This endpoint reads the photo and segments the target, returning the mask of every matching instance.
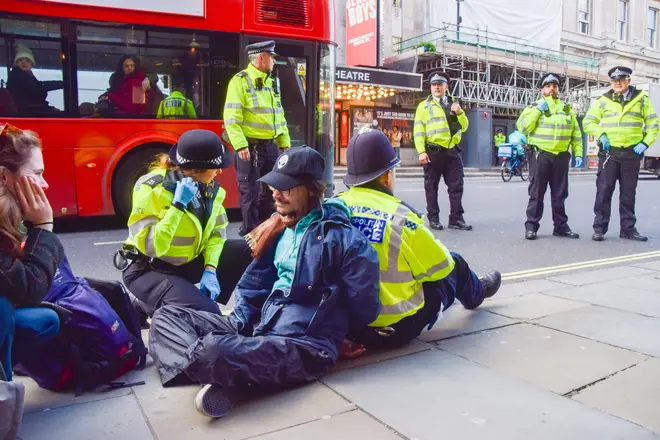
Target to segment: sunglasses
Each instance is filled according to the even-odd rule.
[[[271,192],[277,191],[282,195],[286,197],[288,197],[290,194],[291,189],[285,190],[280,190],[273,187],[269,185],[270,186],[268,186]]]

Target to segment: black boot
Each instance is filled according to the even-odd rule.
[[[604,241],[605,237],[605,235],[603,232],[599,232],[597,231],[593,233],[592,238],[593,241]]]
[[[453,221],[449,222],[448,227],[451,229],[456,229],[468,231],[472,230],[472,226],[467,224],[466,222],[462,220],[457,220],[459,221]]]
[[[570,230],[562,231],[554,231],[553,234],[554,236],[568,238],[575,239],[579,239],[579,234],[569,229]]]
[[[438,230],[443,230],[443,228],[442,224],[438,221],[429,221],[429,225],[431,229]]]
[[[495,295],[495,294],[499,289],[501,285],[501,273],[498,271],[491,271],[480,279],[484,290],[485,298],[489,298]]]
[[[631,233],[627,233],[627,234],[622,233],[620,234],[620,238],[632,240],[637,241],[644,242],[648,241],[648,237],[640,234],[636,230]]]
[[[530,240],[536,240],[537,238],[537,232],[535,231],[529,230],[525,232],[525,239]]]

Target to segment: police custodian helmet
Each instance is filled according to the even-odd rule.
[[[378,130],[369,130],[357,134],[351,138],[348,145],[347,152],[347,173],[343,179],[345,186],[354,186],[363,184],[374,180],[401,163],[397,157],[395,151],[387,136],[382,132]]]
[[[234,163],[232,151],[227,147],[223,143],[217,134],[209,130],[197,129],[186,131],[180,138],[178,142],[170,149],[169,156],[171,162],[183,169],[218,169],[230,167]]]

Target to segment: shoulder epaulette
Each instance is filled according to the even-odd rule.
[[[407,208],[416,215],[420,218],[423,218],[423,213],[414,207],[404,201],[401,201],[401,204]]]
[[[241,71],[237,73],[236,76],[241,77],[245,77],[247,76],[247,72],[243,71]]]
[[[137,182],[136,181],[135,191],[139,191],[142,185],[150,186],[153,190],[158,184],[162,183],[164,179],[164,175],[149,173],[139,178]]]

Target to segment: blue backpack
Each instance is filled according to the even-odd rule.
[[[60,318],[60,330],[56,339],[44,347],[40,347],[39,352],[14,368],[19,372],[32,377],[40,387],[54,391],[75,390],[77,395],[105,384],[115,388],[143,384],[143,382],[130,384],[111,381],[134,369],[143,369],[146,359],[147,351],[141,336],[140,318],[131,304],[127,293],[121,283],[79,278],[75,277],[65,256],[60,265],[44,304],[52,303]]]

